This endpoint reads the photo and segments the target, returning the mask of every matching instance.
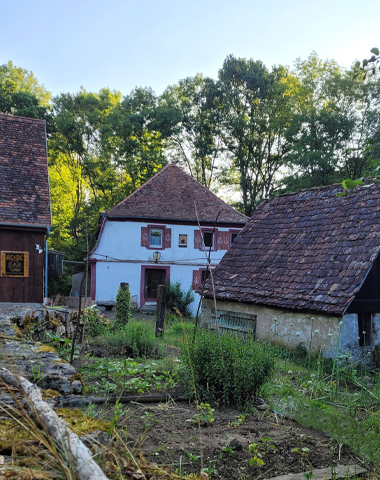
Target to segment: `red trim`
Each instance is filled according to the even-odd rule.
[[[91,296],[92,300],[95,300],[96,292],[96,262],[91,262]]]
[[[159,265],[155,266],[151,265],[142,265],[141,268],[140,289],[140,308],[149,300],[145,298],[145,270],[148,269],[154,269],[165,270],[165,280],[170,280],[170,266],[163,266]]]

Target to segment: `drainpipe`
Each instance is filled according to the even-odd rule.
[[[46,254],[45,257],[45,298],[48,298],[48,240],[46,240],[46,246],[45,250]]]

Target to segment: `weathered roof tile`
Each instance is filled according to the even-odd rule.
[[[214,194],[191,177],[175,164],[169,164],[128,197],[107,212],[107,216],[111,218],[142,218],[162,220],[197,221],[195,206],[196,205],[198,215],[200,222],[215,222],[218,213],[218,223],[237,223],[243,226],[249,218],[238,212],[232,207],[224,202]]]
[[[354,192],[344,197],[335,196],[343,189],[337,185],[306,190],[265,201],[256,211],[214,272],[215,293],[217,298],[275,306],[285,308],[315,310],[341,315],[357,293],[380,250],[380,182],[365,188],[356,188]],[[206,284],[205,296],[213,296],[209,279]]]
[[[50,227],[51,223],[49,186],[45,128],[45,124],[43,120],[0,114],[0,224],[24,225]]]

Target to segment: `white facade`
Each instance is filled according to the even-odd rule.
[[[180,224],[156,222],[148,222],[125,220],[117,221],[107,218],[104,222],[98,239],[98,243],[91,255],[92,273],[92,297],[99,304],[111,302],[115,302],[117,293],[120,283],[124,282],[129,283],[132,298],[137,299],[138,306],[142,307],[146,304],[154,304],[157,285],[168,279],[172,282],[181,282],[182,290],[187,291],[191,286],[194,290],[199,287],[202,279],[202,272],[207,266],[206,256],[209,252],[209,246],[204,251],[198,225],[187,222]],[[216,228],[212,240],[212,246],[210,255],[211,263],[211,268],[215,267],[228,249],[235,235],[243,228],[234,224],[222,224]],[[210,242],[210,234],[213,230],[213,226],[202,226],[202,232],[207,232],[204,236],[205,242]],[[194,292],[194,302],[189,306],[194,315],[197,310],[200,296]],[[160,257],[156,262],[154,258],[154,252],[159,252]]]

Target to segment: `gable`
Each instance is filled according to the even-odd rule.
[[[214,272],[215,293],[217,298],[301,310],[313,310],[336,314],[343,314],[361,287],[380,249],[380,185],[377,181],[372,186],[356,189],[352,194],[339,198],[335,195],[343,189],[337,185],[306,190],[264,201],[256,211]],[[206,296],[212,296],[211,285],[206,283]]]
[[[6,115],[0,115],[0,224],[45,227],[51,226],[50,203],[46,144],[45,124],[43,120]]]

